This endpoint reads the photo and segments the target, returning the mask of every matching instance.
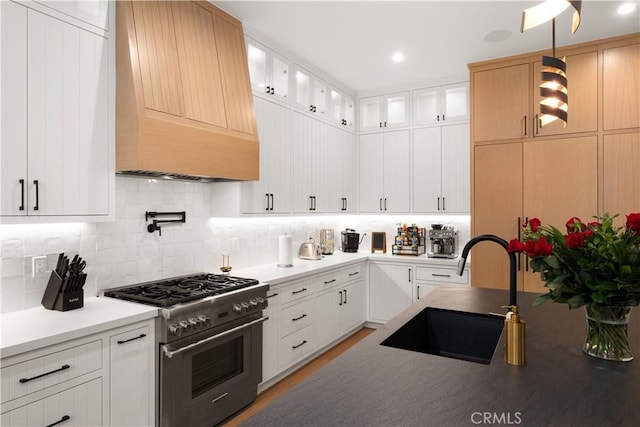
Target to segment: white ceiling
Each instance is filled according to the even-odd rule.
[[[551,22],[520,33],[521,14],[523,9],[536,5],[539,1],[316,1],[213,1],[216,5],[241,20],[247,30],[276,43],[355,91],[366,92],[467,75],[467,63],[551,48]],[[560,46],[640,31],[640,6],[630,15],[618,16],[616,10],[621,1],[612,0],[600,1],[587,0],[582,2],[581,25],[575,34],[571,34],[570,25],[573,8],[567,9],[558,19],[556,25],[556,45]],[[489,32],[508,30],[513,34],[504,42],[488,42],[483,39]],[[405,53],[406,60],[400,64],[393,63],[390,58],[397,49]]]

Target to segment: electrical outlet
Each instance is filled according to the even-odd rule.
[[[36,277],[37,275],[44,274],[46,270],[47,260],[47,256],[42,255],[44,256],[36,256],[32,257],[32,277]]]

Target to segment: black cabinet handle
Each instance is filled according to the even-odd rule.
[[[292,346],[292,349],[296,349],[307,343],[307,340],[303,340],[300,344]]]
[[[355,276],[359,274],[359,272],[357,271],[353,273],[349,273],[349,277]]]
[[[309,211],[312,211],[313,209],[313,196],[309,196],[310,206],[309,204],[310,208],[309,206]]]
[[[416,295],[418,301],[420,298],[420,285],[416,285]]]
[[[147,336],[145,335],[147,334],[140,334],[139,336],[135,337],[125,340],[119,340],[118,339],[117,344],[122,344],[136,340],[141,339]]]
[[[278,293],[273,293],[275,294],[269,295],[265,298],[272,298],[279,295]]]
[[[443,195],[442,200],[442,210],[445,211],[446,211],[445,203],[445,199],[446,199]]]
[[[387,198],[384,198],[384,211],[387,211]]]
[[[57,425],[66,421],[70,419],[70,416],[68,415],[64,415],[61,419],[53,423],[46,426],[47,427],[51,427]]]
[[[310,105],[309,107],[309,111],[312,112],[313,112],[313,105]]]
[[[266,86],[266,93],[269,94],[270,94],[270,86]]]
[[[345,288],[344,293],[344,303],[346,306],[347,302],[347,291]]]
[[[380,211],[384,210],[382,208],[382,198],[380,198],[379,201],[379,209]]]
[[[275,89],[272,87],[271,86],[270,93],[272,96],[275,92]]]
[[[336,279],[331,279],[333,280],[325,281],[324,282],[325,285],[328,284],[332,283],[336,281]]]
[[[267,207],[264,209],[267,211],[271,210],[270,209],[269,197],[269,193],[265,193],[265,195],[267,203]]]
[[[387,127],[387,123],[385,120],[384,125],[385,129]]]
[[[339,305],[340,306],[344,305],[343,304],[343,291],[339,291],[340,300]]]
[[[21,203],[19,207],[19,210],[22,211],[24,210],[24,199],[25,189],[24,185],[25,183],[24,179],[20,179],[19,181],[21,188]]]
[[[36,203],[34,207],[34,211],[38,211],[39,209],[39,182],[38,180],[34,180],[35,190],[36,199]]]
[[[44,373],[33,377],[27,378],[22,378],[18,381],[21,383],[25,383],[45,376],[58,372],[65,370],[70,368],[70,365],[66,364],[61,367],[61,368]]]
[[[444,122],[445,120],[445,116],[443,113],[442,118]]]
[[[302,319],[307,317],[307,314],[302,314],[301,316],[294,318],[292,318],[292,322],[293,320],[294,322]]]
[[[382,122],[379,122],[379,127],[382,128],[383,126],[382,127]]]
[[[348,199],[346,198],[344,198],[344,211],[347,211],[348,209]]]
[[[270,193],[270,200],[271,202],[270,211],[273,211],[274,209],[274,194],[272,193]]]
[[[525,115],[524,118],[524,136],[527,136],[527,115]]]
[[[440,211],[440,197],[437,197],[437,210]]]
[[[440,117],[441,116],[437,115],[437,121],[440,121]]]
[[[296,294],[307,291],[307,288],[303,288],[303,289],[295,291],[292,291],[292,294]]]
[[[432,276],[435,277],[444,277],[448,278],[452,276],[449,274],[442,274],[432,273]]]
[[[410,268],[408,268],[408,276],[409,282],[412,282],[412,269]]]
[[[313,196],[313,210],[315,211],[317,208],[317,197],[315,196]]]

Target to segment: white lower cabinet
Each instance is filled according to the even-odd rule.
[[[384,323],[394,317],[413,303],[413,266],[409,265],[393,263],[384,263],[372,262],[369,266],[369,320]]]
[[[102,377],[90,381],[20,407],[2,414],[1,419],[1,424],[8,427],[15,426],[50,426],[54,425],[75,426],[102,426]]]
[[[2,359],[0,371],[1,380],[1,426],[67,425],[72,426],[149,426],[155,424],[155,334],[154,319],[145,321],[53,345]]]
[[[469,286],[468,270],[464,270],[462,276],[458,276],[456,269],[452,267],[428,266],[409,264],[370,262],[369,267],[369,321],[384,323],[397,315],[412,304],[438,287],[445,285],[462,286]]]
[[[152,329],[153,323],[112,335],[110,339],[110,374],[109,378],[110,414],[110,426],[148,426],[153,424],[155,405],[153,395],[149,392],[154,389],[155,371],[155,358]]]
[[[267,297],[268,305],[263,314],[269,318],[263,324],[263,368],[262,381],[265,382],[277,375],[279,371],[278,351],[280,339],[279,329],[280,307],[280,301],[279,288],[268,290]]]
[[[366,319],[366,291],[364,280],[360,279],[352,283],[340,283],[331,289],[316,296],[316,337],[318,346],[322,346],[329,343],[354,328],[364,323]]]

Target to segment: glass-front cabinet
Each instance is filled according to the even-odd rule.
[[[317,77],[303,68],[295,66],[295,96],[296,104],[302,111],[306,111],[322,117],[327,117],[327,107],[328,103],[327,84]]]
[[[342,92],[334,88],[331,88],[329,96],[329,119],[332,123],[344,126],[349,129],[353,129],[355,113],[355,105],[353,99]]]
[[[465,82],[456,84],[413,90],[413,125],[440,125],[461,122],[465,122],[469,120],[468,96],[468,83]]]
[[[360,98],[360,131],[373,131],[405,127],[409,125],[409,92],[401,92],[380,96]]]
[[[287,100],[289,96],[289,76],[291,67],[289,61],[274,52],[248,37],[246,37],[247,43],[247,51],[249,71],[252,87],[256,94],[267,97],[275,97],[283,100]]]

